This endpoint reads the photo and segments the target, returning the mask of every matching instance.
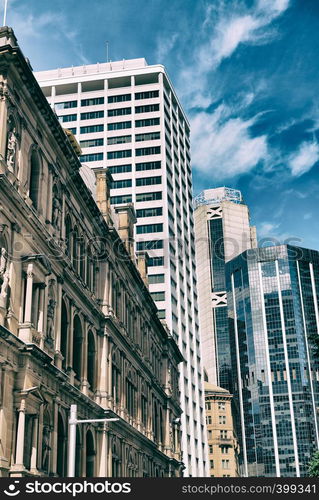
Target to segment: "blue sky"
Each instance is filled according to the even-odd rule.
[[[291,238],[302,246],[319,249],[319,178],[318,174],[319,158],[319,66],[318,62],[319,42],[319,0],[53,0],[9,0],[7,23],[14,28],[20,44],[35,70],[99,62],[106,60],[106,40],[109,40],[109,55],[112,60],[145,57],[149,64],[160,63],[165,65],[191,122],[194,193],[204,188],[224,185],[241,189],[260,238],[272,236],[281,241]]]

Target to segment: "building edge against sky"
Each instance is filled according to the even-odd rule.
[[[233,390],[235,406],[235,420],[240,449],[239,463],[241,475],[286,477],[307,475],[309,461],[314,452],[319,449],[318,417],[319,395],[319,360],[314,357],[310,342],[311,335],[319,333],[319,252],[287,245],[248,250],[226,264],[228,307],[232,360]]]
[[[229,336],[227,310],[227,299],[225,269],[225,263],[247,249],[257,247],[256,230],[250,223],[249,211],[240,191],[225,187],[219,187],[201,192],[194,200],[195,213],[194,211],[196,243],[196,265],[198,285],[198,295],[200,326],[204,368],[210,382],[232,391],[231,372],[231,356],[229,344]]]
[[[190,158],[189,124],[163,66],[159,65],[148,66],[144,59],[135,59],[39,72],[35,75],[50,103],[55,109],[64,127],[68,127],[76,136],[83,151],[82,161],[93,167],[108,167],[114,179],[111,196],[113,206],[134,202],[138,222],[135,230],[136,250],[147,250],[150,256],[148,276],[151,294],[158,307],[160,317],[166,321],[178,343],[186,362],[180,371],[180,385],[182,409],[182,445],[186,476],[205,476],[209,474],[207,459],[207,441],[204,410],[204,393],[198,318],[195,264],[195,244],[193,232],[192,185]]]

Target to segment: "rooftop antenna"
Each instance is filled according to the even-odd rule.
[[[4,3],[4,11],[3,22],[3,26],[6,26],[7,9],[8,0],[5,0]]]
[[[109,41],[106,41],[106,61],[108,64],[109,60]]]

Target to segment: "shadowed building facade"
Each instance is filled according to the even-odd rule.
[[[81,166],[78,156],[80,151],[73,137],[62,129],[18,46],[13,31],[6,27],[0,29],[0,374],[0,476],[65,476],[67,468],[68,416],[71,404],[77,404],[79,419],[105,418],[105,414],[120,418],[117,422],[85,424],[77,428],[76,475],[118,477],[181,476],[180,427],[181,410],[179,405],[178,368],[182,356],[166,325],[159,320],[156,307],[146,285],[145,254],[140,253],[136,261],[131,238],[136,215],[131,205],[124,206],[114,215],[110,209],[109,183],[113,180],[106,169],[91,170]]]
[[[314,357],[310,338],[319,333],[319,252],[286,245],[249,250],[226,264],[228,303],[235,415],[235,420],[240,447],[239,463],[241,475],[277,477],[306,476],[311,455],[319,448],[318,421],[319,393],[319,360]]]

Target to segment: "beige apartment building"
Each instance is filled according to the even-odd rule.
[[[178,384],[178,364],[184,359],[166,326],[157,316],[157,309],[147,288],[145,252],[135,257],[131,237],[136,214],[131,205],[121,206],[116,213],[111,212],[109,194],[110,175],[105,167],[91,170],[81,165],[78,156],[79,151],[74,139],[66,134],[42,92],[10,28],[4,27],[0,29],[0,347],[0,477],[39,476],[66,476],[68,460],[68,418],[71,405],[76,404],[79,419],[100,419],[106,416],[118,418],[115,422],[78,425],[76,453],[76,476],[118,477],[181,476],[183,467],[180,446],[180,423],[181,415]]]
[[[206,420],[208,436],[209,457],[210,465],[210,477],[238,477],[238,464],[237,460],[238,452],[238,445],[236,436],[234,430],[231,406],[232,395],[227,390],[207,382],[205,382],[205,400]]]

